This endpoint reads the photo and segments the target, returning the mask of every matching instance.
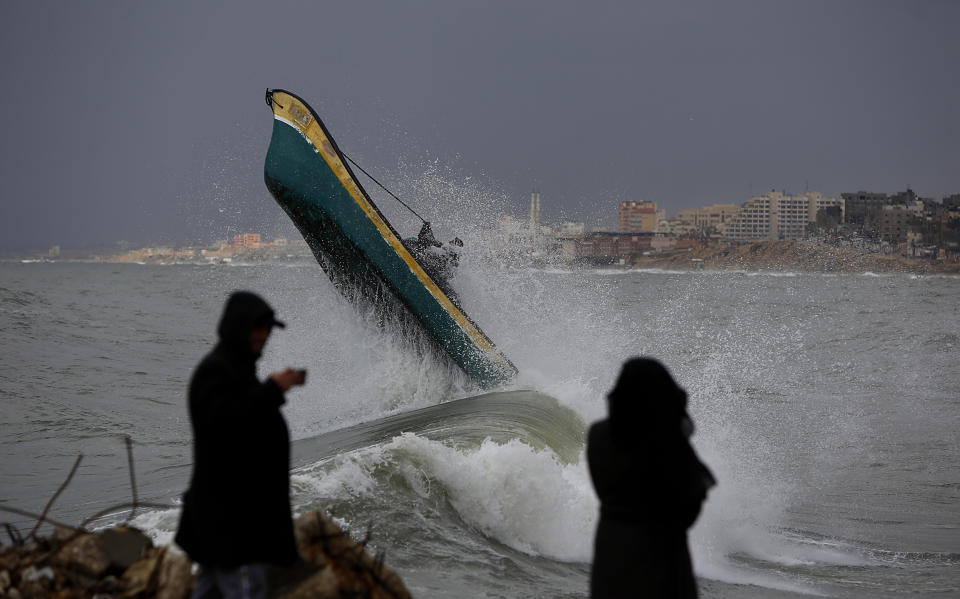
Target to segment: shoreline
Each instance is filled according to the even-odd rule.
[[[669,250],[653,254],[629,258],[624,264],[589,265],[612,270],[637,269],[660,269],[686,271],[781,273],[827,274],[865,274],[960,275],[960,262],[915,258],[864,252],[847,248],[840,248],[807,241],[760,241],[746,244],[724,246],[710,245],[681,250]],[[156,256],[138,260],[119,257],[47,258],[4,258],[0,262],[28,264],[57,263],[209,266],[310,266],[316,263],[305,256],[290,256],[285,259],[274,259],[260,255],[234,256],[227,260],[165,260],[166,256]],[[576,268],[588,265],[581,263],[557,262],[553,266]]]
[[[683,251],[636,257],[628,265],[633,268],[660,268],[691,271],[702,270],[718,272],[731,271],[766,272],[783,273],[788,272],[822,274],[898,274],[927,275],[960,274],[960,262],[949,262],[861,252],[856,250],[823,245],[812,242],[782,241],[764,241],[732,246],[709,246]]]

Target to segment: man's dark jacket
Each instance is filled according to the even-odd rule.
[[[193,433],[194,464],[190,485],[184,496],[180,525],[175,540],[193,560],[207,567],[230,568],[249,563],[290,563],[297,558],[289,499],[289,434],[280,409],[285,400],[281,388],[271,379],[261,383],[256,376],[255,364],[258,357],[251,348],[250,335],[256,324],[273,321],[273,311],[267,303],[252,293],[236,292],[228,300],[218,328],[219,343],[200,363],[193,375],[189,389],[189,409]]]

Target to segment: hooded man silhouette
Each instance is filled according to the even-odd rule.
[[[193,433],[194,464],[190,485],[183,498],[183,511],[175,540],[201,568],[194,597],[239,596],[240,589],[254,592],[242,596],[266,596],[265,564],[290,564],[299,558],[294,538],[289,497],[289,433],[280,409],[285,402],[284,393],[293,386],[304,384],[305,372],[288,369],[272,374],[262,383],[256,376],[256,364],[273,327],[284,327],[264,300],[251,292],[239,291],[230,295],[218,327],[219,342],[201,361],[190,380],[188,405]]]
[[[596,532],[591,581],[591,598],[637,597],[678,598],[696,597],[697,593],[687,542],[687,530],[696,520],[707,490],[716,483],[709,470],[700,462],[688,440],[694,429],[686,410],[687,394],[675,382],[665,367],[657,361],[649,358],[632,358],[624,364],[614,389],[608,395],[609,417],[591,426],[588,436],[587,455],[591,477],[600,502],[600,518]]]

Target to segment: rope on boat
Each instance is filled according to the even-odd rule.
[[[428,222],[408,205],[371,175],[351,158],[341,150],[341,152],[348,161],[382,189],[395,199],[424,223]]]

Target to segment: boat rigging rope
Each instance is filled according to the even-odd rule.
[[[354,166],[386,192],[412,213],[424,223],[428,222],[408,205],[371,175],[351,158],[341,150],[341,154]]]

